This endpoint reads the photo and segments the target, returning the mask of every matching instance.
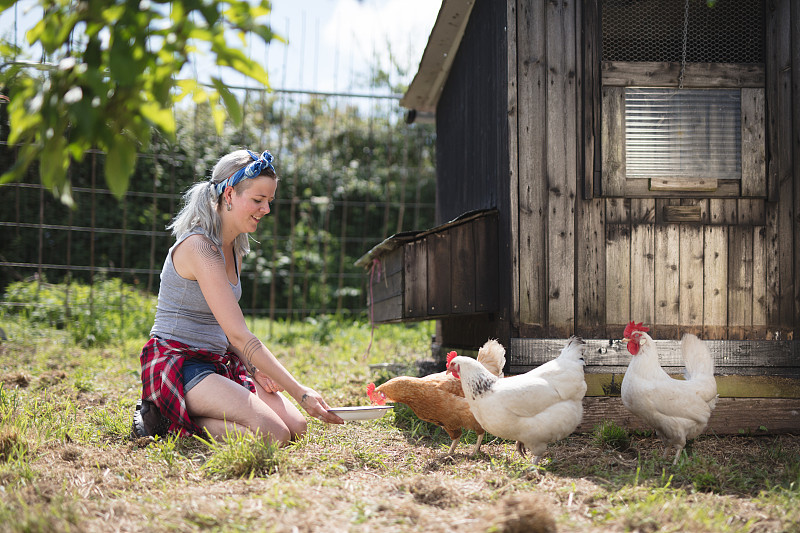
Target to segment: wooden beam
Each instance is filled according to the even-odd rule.
[[[701,206],[697,205],[668,205],[663,207],[663,218],[665,223],[694,222],[700,223],[702,220],[702,215]]]
[[[765,87],[765,66],[760,64],[687,63],[685,67],[683,88],[718,88]],[[680,62],[615,62],[603,61],[602,66],[602,82],[604,86],[678,87],[681,68]]]
[[[722,369],[730,370],[738,368],[797,368],[797,377],[800,377],[800,341],[757,340],[705,340],[714,360],[718,373],[724,373]],[[506,356],[511,363],[511,372],[516,373],[525,372],[558,356],[568,339],[512,338]],[[632,357],[627,351],[625,346],[617,340],[590,339],[586,341],[588,346],[585,356],[588,373],[594,368],[617,367],[626,367]],[[660,362],[663,367],[683,368],[683,362],[679,340],[655,340]],[[623,335],[621,329],[617,335]]]
[[[672,192],[681,191],[704,192],[712,192],[718,190],[718,183],[717,179],[711,179],[703,178],[691,179],[677,178],[655,177],[650,179],[650,191],[661,191]]]
[[[776,375],[716,375],[715,379],[717,383],[718,393],[721,398],[793,398],[800,399],[800,378],[795,378]],[[620,388],[623,380],[625,368],[621,368],[619,372],[611,373],[586,373],[585,378],[587,385],[586,397],[601,396],[620,396]],[[668,373],[675,379],[683,379],[679,369],[671,368]],[[788,369],[797,374],[797,368]]]
[[[735,435],[744,433],[752,434],[800,433],[800,400],[796,399],[732,398],[720,398],[705,430],[705,434]],[[621,426],[630,430],[651,429],[624,407],[620,398],[610,397],[588,397],[584,399],[584,413],[582,422],[575,431],[579,433],[592,432],[596,426],[605,421],[612,421]]]

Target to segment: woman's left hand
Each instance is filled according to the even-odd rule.
[[[280,392],[284,391],[285,389],[272,379],[261,371],[256,369],[253,377],[256,382],[267,392],[271,393]]]
[[[344,420],[337,415],[329,411],[330,408],[322,397],[317,392],[310,388],[304,387],[300,398],[297,399],[298,403],[312,416],[326,423],[343,424]]]

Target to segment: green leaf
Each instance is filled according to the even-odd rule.
[[[66,179],[66,172],[69,165],[69,157],[66,148],[66,140],[59,132],[45,143],[40,163],[40,173],[42,184],[51,189],[61,189]]]
[[[242,113],[241,108],[237,99],[219,78],[213,77],[211,79],[212,83],[218,92],[225,104],[225,106],[231,119],[236,125],[240,125],[242,121]]]
[[[130,177],[135,169],[136,157],[136,145],[131,141],[122,135],[118,135],[111,138],[109,144],[106,158],[105,171],[106,181],[109,188],[117,199],[121,199],[125,194],[128,188]]]
[[[222,134],[224,130],[224,126],[226,117],[225,111],[218,105],[212,105],[211,111],[216,130],[218,134]]]
[[[20,180],[25,174],[27,169],[36,159],[41,151],[38,146],[31,144],[23,144],[19,150],[15,164],[0,176],[0,185]]]
[[[175,131],[175,121],[173,111],[170,109],[164,108],[153,102],[146,102],[140,107],[143,117],[158,127],[166,134],[170,136],[174,135]]]
[[[132,86],[136,81],[139,73],[137,69],[136,61],[133,59],[130,46],[125,41],[122,35],[115,32],[109,54],[109,69],[118,83],[123,86]]]

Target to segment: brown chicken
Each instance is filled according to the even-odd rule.
[[[473,454],[478,454],[485,432],[481,425],[476,421],[464,396],[460,380],[443,372],[422,377],[400,376],[391,379],[376,388],[372,382],[367,389],[368,395],[374,404],[383,405],[386,401],[403,403],[409,406],[418,418],[441,427],[445,430],[452,440],[448,455],[452,454],[456,447],[462,434],[462,429],[469,429],[475,431],[478,437]],[[494,375],[502,378],[502,371],[505,364],[505,349],[498,341],[490,339],[479,350],[477,360]],[[448,363],[457,356],[456,352],[450,352],[447,359]]]

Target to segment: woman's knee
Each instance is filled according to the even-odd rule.
[[[293,439],[296,440],[303,437],[308,430],[308,426],[307,422],[305,418],[301,416],[299,419],[295,419],[290,422],[289,427]]]
[[[287,444],[304,436],[307,431],[308,426],[305,418],[302,415],[298,417],[288,417],[282,420],[283,424],[279,431],[273,432],[274,440],[282,444]]]
[[[253,428],[252,429],[256,432],[266,441],[275,443],[282,446],[292,441],[292,434],[290,428],[284,425],[269,424],[265,423]]]

